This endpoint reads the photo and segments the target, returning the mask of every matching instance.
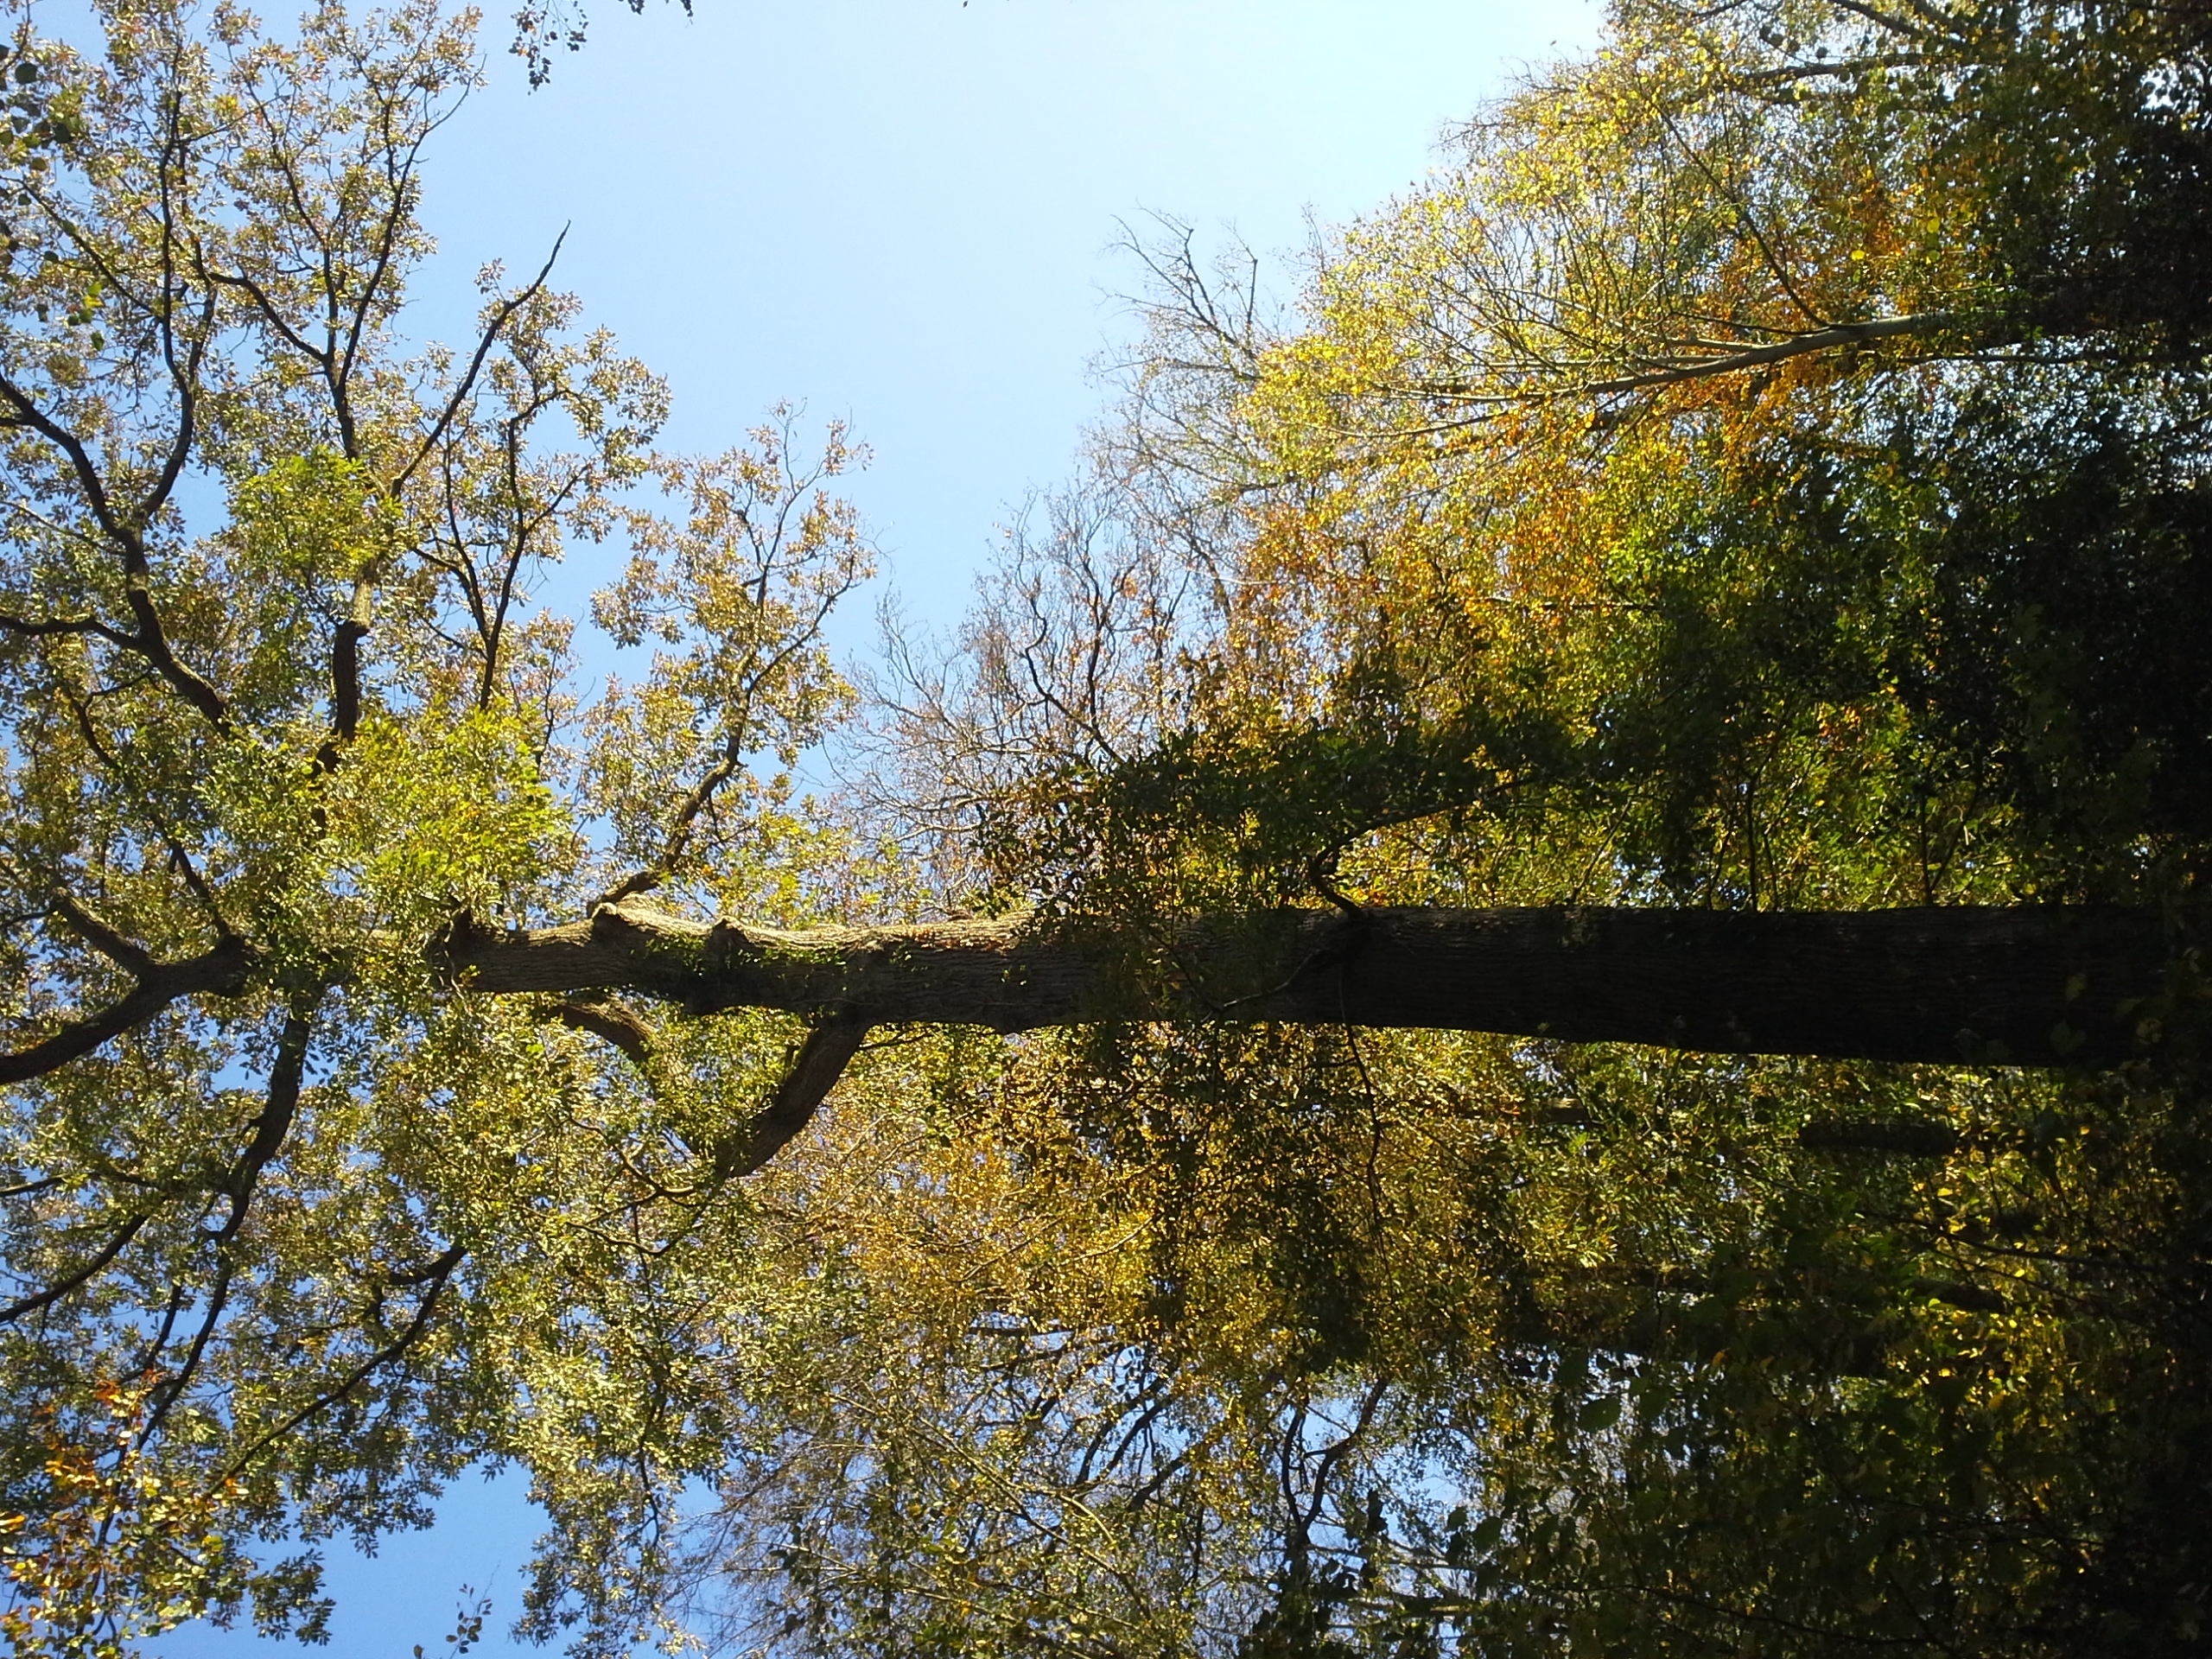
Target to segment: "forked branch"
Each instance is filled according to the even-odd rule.
[[[46,1038],[23,1049],[0,1054],[0,1084],[17,1083],[44,1075],[98,1048],[100,1045],[148,1021],[181,998],[194,995],[230,995],[243,990],[256,956],[245,940],[230,936],[200,955],[168,964],[148,960],[133,990],[105,1009],[66,1022]]]

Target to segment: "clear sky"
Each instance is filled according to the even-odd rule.
[[[1440,130],[1505,87],[1519,69],[1593,44],[1599,9],[1588,0],[701,0],[695,20],[657,0],[639,17],[601,0],[586,51],[560,60],[551,86],[530,94],[517,62],[502,57],[429,158],[427,213],[442,250],[418,287],[425,334],[461,334],[473,304],[468,277],[487,258],[534,270],[564,224],[570,226],[558,281],[674,385],[673,445],[726,448],[779,397],[850,420],[877,457],[854,492],[887,556],[888,577],[916,615],[940,626],[957,620],[982,556],[1026,494],[1061,478],[1101,398],[1089,366],[1128,324],[1115,296],[1137,286],[1129,261],[1113,253],[1120,222],[1169,213],[1216,234],[1230,225],[1261,252],[1296,251],[1309,213],[1325,223],[1353,218],[1423,175]],[[334,1656],[442,1653],[463,1581],[495,1598],[480,1652],[503,1651],[536,1522],[513,1478],[455,1491],[432,1532],[390,1541],[372,1562],[334,1550]],[[229,1659],[275,1650],[251,1636],[198,1627],[151,1644],[166,1659]],[[581,594],[610,574],[579,567],[561,585]],[[505,46],[497,3],[486,42]]]

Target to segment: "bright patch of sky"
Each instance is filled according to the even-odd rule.
[[[1121,227],[1167,213],[1217,237],[1228,226],[1261,253],[1296,254],[1310,214],[1325,225],[1357,216],[1424,175],[1440,131],[1506,88],[1522,69],[1593,45],[1599,9],[1589,0],[700,0],[694,21],[656,0],[641,18],[602,0],[588,46],[535,95],[507,58],[439,138],[429,161],[427,214],[442,249],[416,284],[418,334],[458,340],[467,333],[476,266],[499,257],[514,272],[534,270],[566,224],[557,282],[674,386],[671,445],[702,452],[728,448],[779,397],[850,422],[876,460],[854,488],[910,613],[938,627],[957,621],[994,537],[1027,496],[1065,476],[1103,397],[1089,368],[1129,327],[1118,296],[1139,285],[1134,263],[1113,251]],[[390,1541],[374,1560],[333,1551],[334,1654],[404,1659],[416,1643],[439,1653],[463,1581],[494,1598],[480,1652],[504,1651],[537,1518],[514,1476],[456,1490],[431,1533]],[[151,1644],[165,1659],[238,1659],[269,1644],[199,1626]],[[613,577],[613,550],[582,548],[550,598],[570,604]],[[856,648],[868,640],[865,605],[839,638]],[[486,40],[505,46],[497,6]]]

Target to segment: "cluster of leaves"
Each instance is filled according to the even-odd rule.
[[[312,1599],[314,1563],[303,1556],[258,1572],[234,1554],[227,1510],[232,1491],[174,1482],[143,1454],[143,1433],[150,1384],[131,1388],[105,1382],[94,1391],[99,1421],[64,1433],[50,1414],[47,1427],[48,1453],[35,1521],[29,1511],[0,1518],[14,1599],[0,1622],[13,1652],[30,1659],[121,1659],[137,1640],[210,1611],[231,1617],[250,1601],[264,1630],[295,1626],[304,1640],[319,1639],[331,1604]]]
[[[1547,847],[1524,880],[1500,868],[1496,887],[1757,905],[2141,894],[2202,840],[2202,682],[2186,642],[2203,605],[2190,550],[2201,533],[2203,310],[2177,280],[2107,263],[2202,218],[2205,40],[2185,9],[1624,7],[1605,53],[1546,75],[1464,135],[1461,156],[1435,181],[1325,250],[1292,327],[1268,326],[1239,271],[1210,275],[1184,245],[1154,252],[1155,343],[1134,375],[1118,465],[1164,480],[1174,533],[1204,534],[1217,582],[1203,716],[1072,827],[1067,868],[1141,861],[1149,803],[1195,800],[1230,860],[1277,872],[1389,820],[1474,806],[1486,823],[1592,825],[1588,880]]]
[[[1715,1060],[1376,1033],[1148,1031],[1028,1046],[979,1095],[975,1071],[946,1065],[925,1110],[912,1077],[764,1174],[761,1198],[802,1225],[838,1296],[828,1322],[791,1325],[739,1391],[750,1421],[700,1558],[702,1625],[741,1646],[828,1653],[1334,1653],[1847,1651],[1872,1644],[1992,1654],[2097,1652],[2114,1642],[2185,1652],[2201,1630],[2203,1535],[2190,1472],[2205,1443],[2201,1140],[2188,1102],[2141,1077],[2097,1082],[1820,1063]]]

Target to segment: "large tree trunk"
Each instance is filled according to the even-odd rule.
[[[632,901],[600,906],[589,920],[547,930],[498,933],[461,923],[435,949],[442,965],[486,993],[625,988],[677,1001],[695,1014],[752,1006],[899,1022],[977,1024],[1007,1032],[1115,1019],[1267,1020],[1476,1031],[1713,1052],[1787,1053],[1940,1063],[2107,1064],[2158,1038],[2185,939],[2170,916],[2107,907],[1929,908],[1848,912],[1742,912],[1597,908],[1303,910],[1184,919],[1139,929],[1014,919],[796,932],[689,921]]]

